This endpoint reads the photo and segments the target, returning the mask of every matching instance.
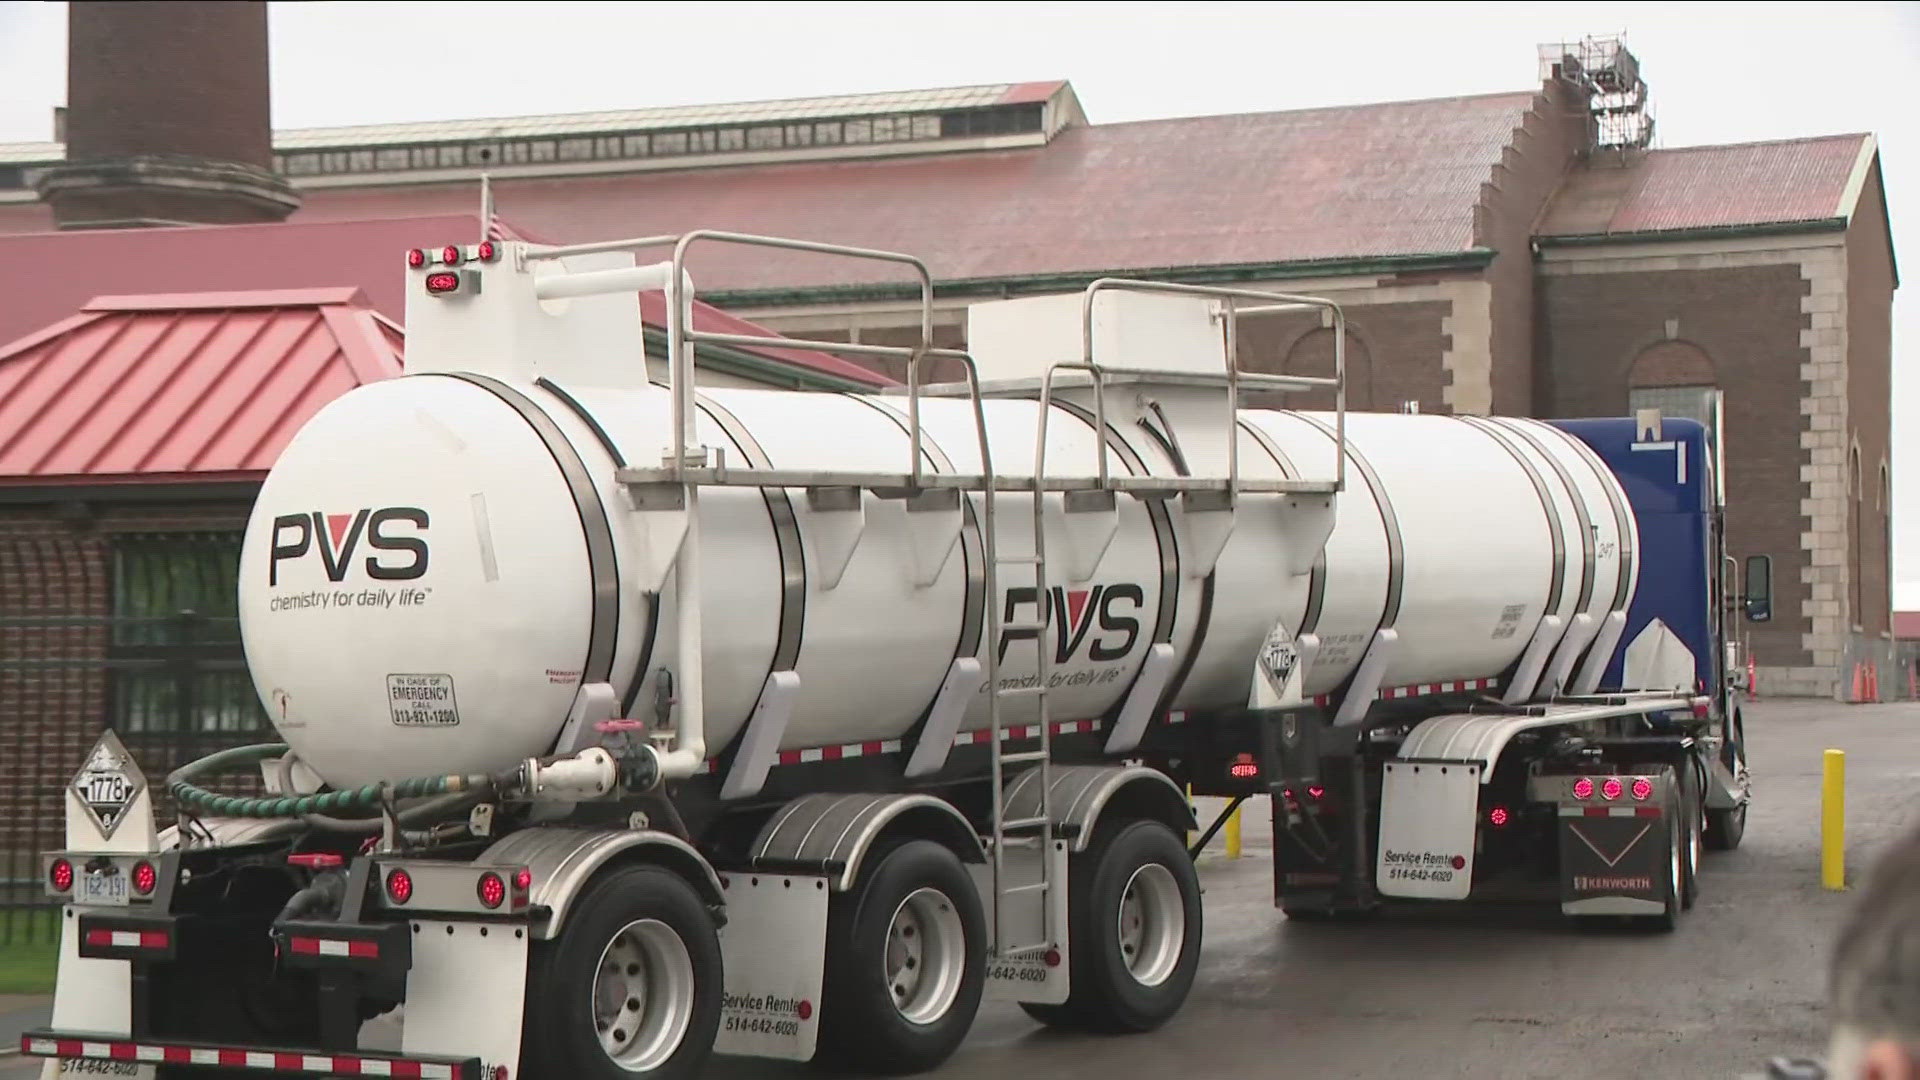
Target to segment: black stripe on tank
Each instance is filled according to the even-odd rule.
[[[803,638],[807,582],[801,536],[790,497],[786,489],[767,487],[760,489],[772,522],[781,564],[783,586],[776,645],[770,662],[769,673],[792,670],[797,661]],[[708,396],[695,392],[695,402],[740,449],[750,468],[771,469],[774,463],[734,414]]]
[[[591,585],[590,633],[581,676],[581,684],[610,682],[618,619],[619,579],[616,552],[606,511],[580,455],[553,419],[526,395],[491,377],[472,373],[446,372],[428,374],[460,380],[489,392],[519,414],[544,444],[569,488],[585,541]]]
[[[1577,600],[1573,610],[1577,614],[1585,611],[1591,600],[1595,585],[1595,566],[1596,560],[1595,539],[1589,510],[1570,472],[1534,430],[1534,422],[1498,417],[1488,417],[1490,421],[1524,439],[1538,450],[1559,478],[1574,508],[1582,546],[1583,577]]]
[[[1161,563],[1161,591],[1155,625],[1150,643],[1170,643],[1178,598],[1179,571],[1169,512],[1162,500],[1144,500],[1154,532]],[[1110,430],[1104,434],[1108,444],[1135,475],[1148,475],[1144,463],[1135,450],[1117,432]],[[1078,418],[1091,429],[1096,426],[1093,411],[1072,402],[1054,399],[1052,405]]]
[[[579,420],[590,430],[617,468],[625,468],[627,463],[616,445],[598,421],[583,405],[561,386],[545,377],[535,379],[535,385],[550,392],[572,411]]]
[[[1503,430],[1481,417],[1468,415],[1457,415],[1453,418],[1483,432],[1500,445],[1521,468],[1528,479],[1541,505],[1550,529],[1553,557],[1550,579],[1542,615],[1557,613],[1564,582],[1566,555],[1562,521],[1544,479],[1531,461]]]
[[[963,497],[960,502],[964,513],[961,541],[965,581],[965,593],[960,630],[953,656],[957,659],[979,655],[984,629],[985,595],[985,577],[979,521],[971,498]],[[910,420],[887,401],[849,393],[842,396],[867,405],[893,420],[904,433],[911,433]],[[950,458],[922,427],[922,456],[938,471],[951,473],[956,471]]]
[[[1561,434],[1596,474],[1612,508],[1616,524],[1621,563],[1616,584],[1615,596],[1609,611],[1624,611],[1630,599],[1629,591],[1633,580],[1637,555],[1633,542],[1631,509],[1621,499],[1618,479],[1592,449],[1582,439],[1562,431]]]
[[[1310,568],[1307,604],[1296,636],[1313,633],[1324,608],[1326,568],[1324,545]],[[1300,475],[1292,461],[1264,429],[1243,418],[1238,423],[1273,459],[1282,472],[1283,478],[1292,479]]]
[[[1391,501],[1381,481],[1368,460],[1349,438],[1346,442],[1346,455],[1369,488],[1382,521],[1388,546],[1389,576],[1387,591],[1377,629],[1394,628],[1401,609],[1404,585],[1404,547],[1400,526]],[[1333,441],[1338,453],[1339,439],[1334,428],[1315,417],[1305,413],[1295,412],[1289,414],[1315,427]]]
[[[1216,585],[1216,572],[1209,572],[1203,580],[1193,635],[1185,655],[1169,679],[1155,707],[1155,714],[1169,707],[1189,675],[1204,644],[1207,630],[1210,623]],[[1162,449],[1174,466],[1177,474],[1183,477],[1191,475],[1187,461],[1172,437],[1171,426],[1156,404],[1153,410],[1167,430],[1165,434],[1142,419],[1139,425]],[[1125,703],[1129,693],[1115,702],[1115,710]]]

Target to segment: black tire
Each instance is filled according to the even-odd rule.
[[[1681,900],[1683,910],[1690,910],[1696,902],[1699,892],[1698,876],[1704,829],[1704,799],[1695,763],[1690,757],[1679,765],[1679,798],[1681,819],[1684,824],[1683,843]]]
[[[1730,851],[1739,848],[1744,835],[1749,803],[1743,801],[1739,806],[1726,809],[1709,809],[1706,814],[1705,848],[1716,851]],[[1732,735],[1726,745],[1723,757],[1726,766],[1737,777],[1745,766],[1744,727],[1743,719],[1736,715]]]
[[[1052,1026],[1111,1033],[1141,1033],[1160,1027],[1178,1011],[1188,995],[1196,971],[1203,926],[1199,884],[1192,862],[1179,838],[1160,821],[1137,820],[1098,834],[1087,851],[1074,857],[1069,873],[1070,997],[1060,1005],[1022,1005],[1032,1017]],[[1135,887],[1136,903],[1146,903],[1143,890],[1165,888],[1135,880],[1142,872],[1157,877],[1151,866],[1163,868],[1176,893],[1181,927],[1178,947],[1163,950],[1172,967],[1163,974],[1155,969],[1165,965],[1145,961],[1149,983],[1136,976],[1121,933],[1122,904],[1129,886]],[[1171,915],[1172,903],[1154,901],[1167,908]]]
[[[1662,819],[1665,825],[1665,840],[1668,847],[1668,862],[1663,899],[1664,909],[1661,914],[1643,918],[1642,922],[1648,929],[1662,933],[1675,931],[1684,905],[1683,900],[1687,836],[1684,817],[1685,797],[1679,778],[1675,776],[1674,794],[1668,801]]]
[[[694,888],[678,875],[659,867],[633,866],[611,870],[592,883],[575,904],[555,940],[532,944],[526,1000],[526,1022],[520,1074],[533,1078],[586,1078],[590,1080],[680,1080],[697,1076],[711,1053],[720,1019],[724,977],[722,955],[712,915]],[[602,966],[613,948],[638,948],[628,930],[637,922],[645,922],[645,939],[664,943],[677,936],[691,973],[690,1007],[682,1034],[663,1059],[651,1063],[636,1057],[640,1070],[619,1064],[602,1044],[595,998]],[[674,979],[677,957],[658,959],[656,971],[629,964],[628,977]],[[613,1024],[626,1015],[616,1008]]]
[[[955,852],[932,841],[915,840],[869,854],[854,889],[832,898],[829,914],[825,980],[821,1004],[818,1061],[866,1072],[901,1074],[931,1070],[947,1058],[965,1038],[980,1004],[985,984],[987,930],[977,887]],[[950,1001],[928,1018],[909,1017],[917,1002],[929,1008],[946,998],[937,992],[924,999],[917,980],[928,972],[950,971],[951,959],[937,969],[932,958],[899,977],[914,980],[911,992],[892,980],[891,965],[918,925],[930,928],[917,934],[927,950],[918,957],[932,957],[937,946],[933,934],[952,934],[947,915],[958,917],[959,981]]]

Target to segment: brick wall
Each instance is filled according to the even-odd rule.
[[[34,852],[61,843],[64,788],[109,716],[107,661],[110,631],[105,621],[112,612],[111,540],[117,533],[232,530],[244,527],[247,504],[230,502],[72,506],[0,505],[0,877],[18,878]],[[129,739],[129,746],[152,782],[183,762],[192,740],[175,745]]]
[[[1451,380],[1442,360],[1453,346],[1446,324],[1454,305],[1444,301],[1419,301],[1406,303],[1348,304],[1348,408],[1361,411],[1397,411],[1405,401],[1418,401],[1422,412],[1450,412],[1444,395]],[[1243,321],[1238,332],[1238,359],[1245,371],[1326,376],[1333,374],[1333,335],[1315,312],[1258,317]],[[1290,397],[1288,406],[1307,409],[1332,409],[1332,391],[1316,391]]]
[[[1802,452],[1795,435],[1809,429],[1811,418],[1801,415],[1802,367],[1809,359],[1801,335],[1810,320],[1801,307],[1809,288],[1798,264],[1554,274],[1539,281],[1542,415],[1553,417],[1625,415],[1630,373],[1652,386],[1696,376],[1701,355],[1709,361],[1725,400],[1729,548],[1736,558],[1763,553],[1774,556],[1776,603],[1773,622],[1750,625],[1757,663],[1771,667],[1805,668],[1815,662],[1803,638],[1811,632],[1809,565],[1800,540],[1810,524],[1803,514]]]
[[[1859,607],[1851,612],[1851,626],[1871,641],[1883,641],[1890,633],[1890,589],[1887,540],[1889,507],[1881,483],[1881,467],[1890,465],[1891,342],[1892,262],[1884,227],[1884,199],[1877,171],[1868,177],[1847,234],[1846,372],[1847,420],[1851,445],[1859,451],[1861,482],[1855,493],[1857,505],[1849,526],[1858,530],[1850,542],[1859,563],[1849,571],[1858,576]]]

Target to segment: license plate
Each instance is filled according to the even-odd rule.
[[[80,880],[79,903],[83,905],[123,906],[129,905],[128,879],[126,875],[118,873],[108,874],[88,871]]]

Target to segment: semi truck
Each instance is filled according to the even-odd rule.
[[[1042,1025],[1144,1033],[1175,1016],[1196,977],[1204,919],[1195,861],[1219,824],[1196,821],[1191,794],[1269,800],[1276,904],[1292,919],[1356,919],[1388,905],[1534,896],[1576,920],[1625,920],[1670,930],[1694,899],[1703,849],[1740,843],[1749,797],[1735,624],[1768,617],[1770,565],[1756,556],[1740,576],[1724,552],[1718,450],[1708,427],[1659,415],[1574,421],[1347,410],[1344,311],[1326,299],[1250,289],[1101,278],[1079,294],[992,301],[968,310],[969,351],[934,348],[932,275],[909,255],[703,230],[565,247],[493,240],[408,252],[405,372],[329,402],[293,437],[261,488],[243,539],[238,602],[249,669],[281,742],[224,749],[152,785],[108,731],[68,787],[65,847],[44,855],[45,886],[64,912],[52,1019],[20,1041],[53,1074],[363,1076],[477,1079],[694,1077],[712,1053],[827,1061],[890,1074],[933,1069],[960,1045],[983,999],[1015,1001]],[[910,274],[919,285],[919,342],[904,347],[728,334],[695,325],[690,254],[718,248],[742,258],[807,253]],[[698,348],[820,349],[903,364],[897,393],[821,393],[697,385]],[[1276,314],[1315,315],[1334,335],[1331,374],[1282,373],[1269,358],[1240,363],[1239,323]],[[665,365],[650,371],[638,296],[665,298]],[[1332,410],[1285,409],[1302,392],[1331,397]]]

